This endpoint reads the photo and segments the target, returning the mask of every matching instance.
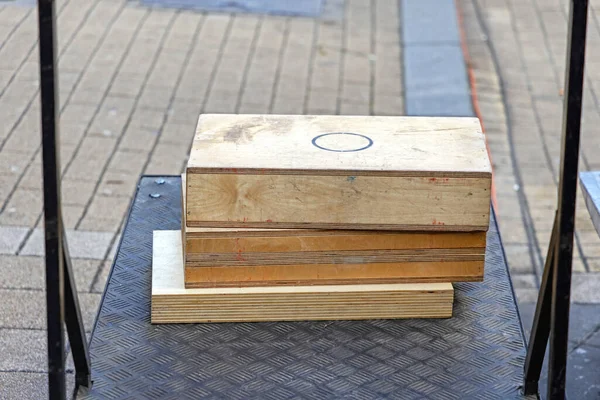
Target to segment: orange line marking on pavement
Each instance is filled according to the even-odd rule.
[[[454,1],[456,9],[458,26],[460,37],[461,46],[466,65],[470,88],[471,88],[471,98],[474,111],[481,124],[483,131],[485,135],[485,128],[478,100],[477,89],[475,76],[471,65],[471,61],[467,46],[466,35],[464,29],[463,19],[460,7],[457,0]],[[498,210],[497,205],[496,190],[494,182],[494,178],[495,174],[493,168],[493,162],[492,164],[492,176],[491,197],[494,210]],[[486,138],[486,146],[489,157],[492,161],[492,155]]]

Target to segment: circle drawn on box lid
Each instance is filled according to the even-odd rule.
[[[335,152],[356,152],[368,149],[373,145],[373,140],[367,136],[361,134],[348,132],[333,132],[329,133],[321,134],[312,138],[312,144],[316,147],[323,150]]]

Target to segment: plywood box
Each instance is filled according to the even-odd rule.
[[[219,115],[200,116],[187,169],[187,226],[278,228],[295,228],[454,231],[486,231],[489,224],[491,167],[479,121],[475,118],[387,117],[252,115]]]
[[[272,321],[327,320],[383,319],[406,318],[451,318],[453,305],[453,289],[451,283],[417,284],[346,285],[331,286],[249,287],[197,289],[185,289],[184,284],[180,231],[155,231],[153,241],[151,323],[194,323]]]
[[[185,221],[186,201],[182,200],[182,230],[185,273],[185,284],[187,288],[249,286],[369,283],[436,282],[479,281],[483,279],[486,238],[486,232],[410,232],[298,229],[220,228],[187,227]],[[182,177],[182,199],[185,199],[185,178]]]

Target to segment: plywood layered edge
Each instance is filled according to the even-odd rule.
[[[289,286],[298,285],[329,285],[348,284],[353,282],[370,283],[413,283],[482,281],[484,274],[484,261],[461,261],[459,262],[439,262],[374,263],[360,264],[302,264],[280,265],[200,267],[185,266],[185,286],[189,288],[198,287],[264,286],[285,285]]]
[[[414,318],[451,318],[454,292],[451,283],[417,284],[382,284],[295,286],[188,289],[184,287],[182,244],[180,231],[155,231],[153,241],[151,323],[193,323],[271,321],[379,319]]]
[[[422,232],[349,231],[312,231],[296,230],[296,235],[290,235],[290,230],[285,230],[281,232],[265,231],[263,236],[256,232],[244,230],[229,230],[225,232],[218,232],[202,231],[202,228],[188,228],[186,230],[187,245],[192,253],[200,253],[212,254],[241,252],[246,253],[271,252],[325,251],[360,251],[381,250],[462,249],[469,248],[478,253],[484,252],[486,243],[486,232],[463,232],[459,233],[433,232],[426,233]]]

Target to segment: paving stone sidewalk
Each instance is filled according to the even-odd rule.
[[[241,113],[396,115],[403,114],[399,12],[397,0],[325,0],[323,13],[316,18],[247,14],[203,13],[165,8],[148,8],[135,1],[111,0],[58,0],[58,26],[64,214],[87,331],[91,328],[123,221],[140,174],[181,174],[195,129],[196,119],[201,112]],[[35,3],[21,5],[0,1],[0,208],[0,348],[4,349],[0,362],[0,398],[43,399],[46,388],[46,372],[43,247],[37,27]]]
[[[550,236],[556,204],[562,128],[562,93],[566,51],[568,2],[559,0],[460,0],[480,107],[493,159],[499,216],[502,235],[512,274],[521,301],[534,301],[536,295]],[[599,57],[596,48],[600,46],[600,25],[596,11],[592,6],[590,13],[581,146],[580,171],[600,169],[600,137],[596,131],[600,118],[596,90],[600,76]],[[577,203],[575,246],[573,266],[575,273],[573,285],[574,301],[599,303],[600,271],[600,239],[593,226],[579,189]]]
[[[569,0],[458,0],[457,4],[461,11],[480,108],[494,165],[498,219],[525,329],[530,330],[556,207],[562,128],[562,111]],[[570,399],[600,399],[600,378],[597,373],[600,362],[600,239],[592,224],[579,189],[577,203],[575,245],[574,249],[569,361],[567,387]],[[600,136],[597,131],[600,120],[598,93],[600,78],[600,11],[591,4],[588,26],[587,57],[581,144],[580,171],[600,169]],[[545,380],[540,386],[545,392]]]

